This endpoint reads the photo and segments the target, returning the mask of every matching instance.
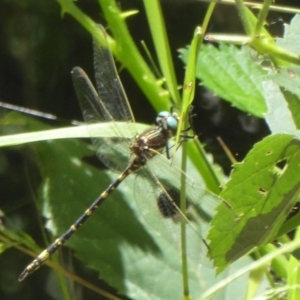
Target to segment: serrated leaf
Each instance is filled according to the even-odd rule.
[[[300,101],[299,97],[290,92],[286,90],[282,90],[281,88],[281,92],[283,93],[284,97],[288,104],[288,106],[292,115],[293,120],[295,125],[298,130],[300,129]]]
[[[295,99],[292,94],[286,92],[282,92],[278,85],[270,80],[263,82],[263,86],[266,102],[268,107],[268,111],[266,114],[266,121],[270,129],[273,134],[278,133],[288,133],[298,135],[297,129],[300,128],[296,124],[300,122],[299,117],[300,102]]]
[[[290,51],[294,52],[300,55],[300,15],[296,14],[293,19],[292,19],[290,24],[284,24],[285,29],[283,38],[277,38],[277,44],[283,48]]]
[[[261,82],[267,78],[267,73],[262,68],[255,64],[251,58],[248,46],[239,49],[235,46],[222,44],[219,49],[211,45],[202,45],[199,54],[196,73],[196,77],[201,80],[204,86],[239,109],[258,117],[263,117],[263,115],[266,111],[266,107],[263,96]],[[187,50],[180,50],[183,61],[186,62]]]
[[[229,181],[220,196],[232,206],[232,213],[219,207],[216,215],[212,222],[213,227],[207,238],[211,240],[210,247],[210,257],[214,259],[219,272],[223,269],[231,262],[244,255],[254,247],[264,244],[272,240],[283,223],[298,198],[300,187],[300,174],[299,170],[300,162],[300,141],[291,135],[283,134],[277,134],[268,137],[254,146],[242,163],[236,164]]]
[[[276,83],[287,90],[296,95],[300,98],[300,67],[298,66],[293,65],[287,68],[281,68],[276,74],[271,77]]]

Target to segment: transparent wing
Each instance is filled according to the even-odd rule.
[[[129,147],[130,140],[124,136],[135,137],[137,133],[135,127],[134,120],[130,106],[122,85],[118,76],[113,58],[107,43],[105,30],[99,26],[104,38],[103,37],[104,44],[100,45],[94,40],[94,63],[97,92],[91,82],[83,70],[77,67],[73,69],[72,75],[73,81],[77,95],[83,114],[86,124],[102,122],[107,122],[111,123],[114,134],[111,138],[103,138],[97,137],[91,132],[91,136],[99,158],[106,166],[117,171],[122,171],[127,167],[131,155]],[[122,126],[122,122],[126,122],[126,126]]]
[[[104,37],[105,44],[99,45],[94,39],[94,64],[96,85],[99,97],[102,102],[102,106],[107,109],[102,113],[107,121],[124,121],[134,123],[134,119],[126,94],[124,90],[116,69],[112,54],[110,50],[107,42],[106,33],[103,27],[99,25],[99,29],[100,29]]]
[[[174,244],[180,249],[181,238],[180,225],[181,221],[186,222],[187,250],[187,255],[198,263],[208,266],[212,266],[212,262],[207,257],[208,248],[205,239],[210,228],[210,223],[216,207],[221,203],[221,199],[214,195],[185,176],[186,188],[186,197],[188,205],[185,218],[178,207],[180,198],[180,180],[182,172],[176,167],[171,165],[169,161],[161,155],[158,155],[147,162],[147,167],[140,170],[136,178],[135,187],[135,198],[140,211],[147,222],[162,236],[167,240]]]
[[[122,128],[127,128],[124,126],[119,126],[114,122],[112,122],[112,132],[114,132],[114,136],[110,138],[103,138],[95,137],[94,132],[91,135],[91,137],[96,149],[97,155],[102,162],[108,167],[118,171],[125,169],[128,164],[131,154],[128,145],[128,139],[122,137]],[[75,89],[83,114],[85,122],[88,124],[107,121],[107,119],[104,115],[108,115],[106,108],[101,101],[94,87],[85,72],[80,67],[75,67],[72,71],[72,78]]]

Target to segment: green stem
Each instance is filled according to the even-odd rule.
[[[148,99],[148,100],[157,111],[168,110],[171,104],[169,94],[158,84],[157,80],[139,52],[130,35],[127,27],[125,21],[130,14],[121,12],[118,6],[114,0],[98,0],[106,19],[107,20],[109,29],[113,32],[115,40],[108,36],[108,41],[111,49],[114,55],[130,73]],[[101,41],[100,33],[96,23],[90,18],[78,9],[73,0],[56,0],[61,6],[63,13],[68,13],[73,17],[93,36]]]
[[[146,96],[148,100],[156,110],[156,111],[169,110],[171,105],[170,96],[168,92],[162,88],[141,55],[132,38],[125,22],[125,18],[126,14],[122,13],[119,9],[119,7],[114,0],[97,0],[107,21],[109,29],[111,30],[116,41],[116,46],[113,52],[116,57],[130,73]]]
[[[281,236],[290,232],[299,226],[300,226],[300,220],[299,213],[298,213],[292,217],[285,222],[280,229],[277,235],[277,238]]]
[[[28,242],[28,238],[25,234],[18,235],[11,231],[5,229],[1,231],[0,238],[0,242],[11,247],[13,247],[24,253],[25,253],[32,257],[36,257],[41,250],[35,247],[34,252],[23,246],[20,244],[24,244],[27,246],[32,244],[32,241]],[[50,267],[57,272],[58,272],[74,281],[102,296],[103,296],[107,299],[116,300],[121,300],[121,298],[117,297],[102,289],[97,286],[92,284],[80,277],[68,271],[52,261],[53,260],[47,260],[44,264]]]
[[[186,223],[184,219],[181,223],[181,254],[182,268],[183,290],[184,299],[189,299],[189,289],[188,272],[187,251],[186,229]],[[186,193],[185,176],[184,174],[186,170],[187,148],[187,147],[186,143],[183,143],[182,148],[182,153],[181,168],[183,173],[182,174],[181,179],[180,200],[180,209],[183,213],[185,217],[186,214]]]
[[[255,37],[255,36],[259,36],[263,27],[265,23],[266,18],[273,0],[265,0],[263,4],[262,8],[259,13],[256,25],[252,36]]]
[[[200,48],[203,41],[203,38],[205,34],[207,31],[208,25],[211,18],[216,5],[216,3],[210,3],[210,4],[206,12],[202,25],[202,31],[201,36],[202,34],[202,38],[200,42],[199,47]]]
[[[247,16],[247,8],[244,3],[243,0],[235,0],[236,6],[237,9],[244,27],[245,31],[248,36],[252,36],[252,28],[253,28]]]
[[[255,49],[260,53],[267,54],[269,55],[279,63],[276,64],[282,66],[287,64],[281,61],[283,61],[300,65],[300,56],[295,53],[291,52],[279,47],[275,44],[263,38],[255,38],[248,44]]]
[[[172,56],[165,26],[162,12],[161,8],[160,1],[156,0],[149,1],[147,0],[143,0],[144,4],[148,22],[149,24],[157,55],[163,75],[167,85],[168,90],[176,106],[180,107],[180,95],[178,90],[178,86],[176,78],[175,73]]]

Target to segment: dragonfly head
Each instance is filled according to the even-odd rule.
[[[162,111],[157,115],[156,122],[162,129],[168,131],[170,136],[172,136],[176,134],[178,126],[179,118],[179,116],[174,112],[171,113],[167,111]]]

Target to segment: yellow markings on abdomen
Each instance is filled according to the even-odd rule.
[[[105,191],[101,194],[101,198],[105,198],[104,199],[108,197],[109,193],[108,195],[107,191]]]
[[[122,173],[118,178],[118,181],[123,181],[127,176],[127,174],[126,173]]]
[[[54,244],[60,246],[63,244],[61,240],[61,238],[60,240],[59,238],[55,240]]]
[[[85,211],[85,215],[90,216],[92,213],[93,212],[89,209],[88,209]]]
[[[75,231],[79,228],[77,226],[73,225],[70,227],[72,231]]]
[[[38,261],[42,261],[43,262],[47,260],[50,256],[50,254],[48,250],[45,250],[39,254],[36,260]]]

